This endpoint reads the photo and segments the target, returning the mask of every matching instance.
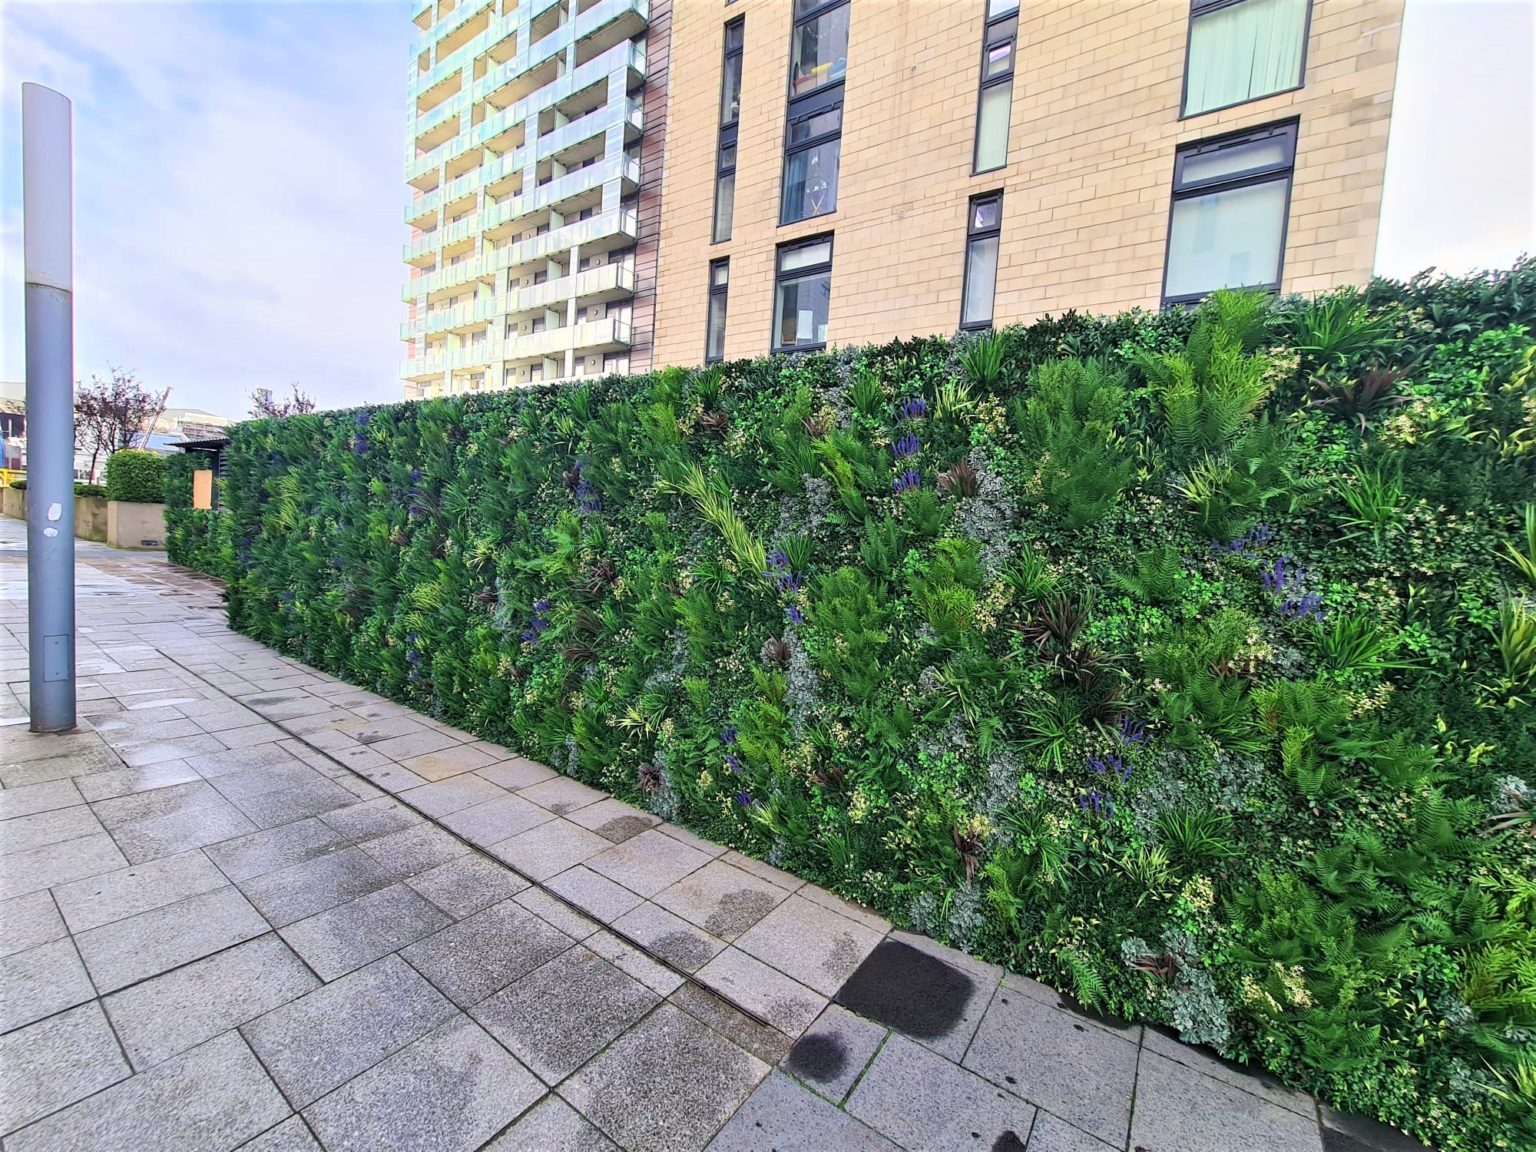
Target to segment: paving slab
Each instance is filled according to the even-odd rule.
[[[0,786],[7,790],[28,785],[75,777],[122,766],[122,761],[103,743],[92,737],[93,745],[78,752],[71,752],[20,762],[0,757]]]
[[[281,927],[389,885],[399,878],[396,872],[355,846],[341,849],[239,882],[240,889],[275,927]]]
[[[560,1086],[560,1095],[623,1147],[634,1152],[692,1152],[703,1148],[768,1071],[768,1066],[674,1006],[663,1003]]]
[[[189,808],[127,824],[115,830],[112,835],[129,861],[137,863],[209,845],[256,830],[258,826],[227,801],[221,799],[216,803]]]
[[[403,793],[401,798],[421,812],[432,817],[442,817],[465,808],[506,795],[508,791],[480,776],[469,774],[427,784]]]
[[[390,797],[382,797],[331,811],[322,815],[321,819],[336,832],[358,843],[404,830],[424,826],[422,817],[400,802]]]
[[[569,815],[571,821],[594,832],[615,843],[620,843],[640,833],[661,823],[660,818],[611,797],[572,811]]]
[[[423,824],[365,841],[359,845],[364,851],[396,874],[404,877],[418,874],[439,866],[468,853],[471,849],[455,836],[432,824]]]
[[[129,863],[110,835],[99,833],[55,845],[49,845],[0,858],[0,898],[15,897],[124,867]]]
[[[405,884],[397,883],[281,928],[281,937],[321,979],[329,981],[372,962],[452,923],[451,917]]]
[[[455,811],[440,818],[443,825],[478,846],[487,847],[497,844],[551,820],[551,814],[546,810],[518,796],[503,791],[501,795]]]
[[[842,1110],[776,1071],[769,1075],[708,1145],[709,1152],[827,1152],[830,1148],[842,1152],[899,1152],[898,1147]]]
[[[0,824],[0,857],[7,856],[102,832],[101,825],[85,804],[81,803],[73,807],[53,809],[10,818]]]
[[[538,1099],[544,1091],[538,1080],[472,1021],[459,1016],[391,1056],[305,1110],[304,1116],[329,1152],[474,1152]]]
[[[614,930],[645,948],[648,952],[671,965],[688,972],[695,972],[727,946],[727,942],[711,935],[651,902],[643,902],[612,922]]]
[[[563,1100],[555,1095],[549,1095],[485,1148],[485,1152],[600,1152],[617,1152],[617,1147]]]
[[[13,1133],[17,1128],[86,1097],[128,1076],[130,1070],[98,1004],[88,1003],[0,1036],[0,1065],[4,1078],[4,1091],[0,1093],[0,1135],[7,1136],[7,1147],[21,1147]]]
[[[6,957],[64,937],[67,931],[50,892],[43,890],[0,902],[0,957]]]
[[[735,947],[826,996],[833,996],[882,940],[883,934],[828,908],[812,902],[797,893],[790,896],[734,941]]]
[[[797,1038],[818,1016],[827,1003],[825,997],[734,947],[729,947],[702,967],[696,974],[699,980],[728,999],[760,1017],[792,1039]]]
[[[1263,1148],[1268,1152],[1322,1152],[1323,1144],[1316,1116],[1302,1116],[1214,1078],[1200,1074],[1153,1051],[1143,1049],[1136,1079],[1136,1102],[1130,1137],[1131,1144],[1172,1152],[1214,1152],[1222,1148]]]
[[[70,930],[78,933],[225,886],[229,883],[224,874],[200,851],[194,850],[58,886],[52,892]]]
[[[752,927],[788,897],[789,891],[740,866],[717,858],[653,896],[655,903],[719,938],[731,941]]]
[[[588,862],[588,867],[644,897],[651,897],[710,862],[707,855],[654,829],[642,832],[595,855]]]
[[[529,887],[528,882],[499,862],[476,853],[469,853],[444,864],[407,878],[405,882],[455,919],[460,919],[513,896]]]
[[[269,933],[105,997],[106,1011],[134,1067],[143,1069],[188,1050],[295,999],[319,986],[320,982],[278,936]]]
[[[1120,1146],[1107,1144],[1093,1136],[1080,1130],[1048,1112],[1038,1110],[1026,1147],[1026,1152],[1120,1152]]]
[[[491,846],[489,852],[531,880],[542,881],[611,847],[611,843],[598,835],[562,819],[552,819],[546,822]]]
[[[284,1119],[291,1111],[238,1033],[226,1033],[220,1037],[64,1109],[6,1139],[8,1152],[121,1152],[152,1149],[156,1152],[221,1152],[235,1148]]]
[[[240,1030],[294,1107],[305,1107],[457,1015],[453,1005],[397,956],[390,956],[310,992],[242,1026]]]
[[[440,750],[402,759],[401,766],[430,781],[438,781],[453,778],[493,764],[498,758],[469,744],[457,744]]]
[[[231,885],[76,934],[74,939],[92,979],[104,994],[266,933],[269,927],[259,912]]]
[[[993,1085],[904,1036],[892,1035],[881,1049],[847,1101],[847,1111],[912,1152],[949,1152],[954,1149],[1019,1147],[1027,1140],[1036,1109],[1029,1103]]]
[[[100,801],[192,782],[200,779],[199,774],[184,760],[171,760],[143,767],[109,770],[75,778],[73,784],[86,801]]]
[[[589,950],[578,946],[564,952],[471,1009],[471,1015],[547,1084],[556,1085],[658,1004],[660,997]]]
[[[310,1130],[301,1117],[293,1116],[240,1148],[242,1152],[323,1152],[321,1146],[314,1138]]]
[[[519,795],[560,816],[564,816],[605,799],[606,794],[569,777],[556,776],[519,790]]]
[[[271,827],[322,814],[358,803],[358,796],[335,782],[316,775],[316,779],[281,789],[233,799],[233,803],[258,827]]]
[[[572,946],[570,938],[512,901],[505,901],[461,920],[405,948],[400,955],[459,1006],[474,1005]]]
[[[315,818],[252,833],[208,846],[201,851],[232,882],[245,881],[322,856],[349,846],[350,842],[343,834],[321,819]]]
[[[66,778],[0,791],[0,820],[6,820],[35,813],[78,805],[90,797],[81,792],[78,784],[91,777]]]
[[[642,903],[642,898],[628,889],[582,865],[578,865],[547,879],[543,887],[604,923],[611,924],[622,916]]]
[[[94,998],[95,992],[71,940],[60,939],[0,958],[0,1033],[9,1031]]]
[[[551,779],[558,775],[553,769],[522,757],[514,757],[477,770],[477,774],[505,789],[518,790]]]
[[[841,1103],[889,1034],[884,1027],[834,1004],[830,1004],[789,1050],[781,1065],[783,1069],[835,1103]]]

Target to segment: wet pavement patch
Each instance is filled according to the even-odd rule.
[[[621,816],[607,822],[596,829],[597,833],[606,839],[619,844],[650,828],[655,821],[637,816]]]
[[[1026,1146],[1014,1130],[1006,1130],[999,1135],[992,1145],[991,1152],[1025,1152]]]
[[[704,926],[707,931],[719,936],[733,937],[746,931],[774,909],[777,903],[773,896],[755,889],[741,889],[725,894],[720,900],[717,906],[706,918]]]
[[[974,982],[958,969],[907,944],[887,939],[879,944],[838,991],[835,1002],[865,1017],[919,1039],[936,1039],[948,1033],[960,1019],[974,991]]]
[[[821,1082],[833,1082],[844,1071],[847,1061],[847,1051],[843,1043],[835,1036],[822,1034],[811,1034],[800,1039],[791,1049],[785,1065],[796,1074]]]

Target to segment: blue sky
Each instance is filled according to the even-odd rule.
[[[327,406],[398,399],[404,203],[405,83],[412,30],[404,0],[340,3],[219,0],[161,3],[0,0],[0,352],[0,380],[23,377],[18,84],[29,79],[58,88],[74,99],[76,176],[76,371],[81,379],[120,363],[152,386],[173,388],[172,403],[242,416],[250,389],[299,383]],[[1536,31],[1536,0],[1408,0],[1377,270],[1399,276],[1432,264],[1454,271],[1506,264],[1523,249],[1536,249],[1531,53]]]

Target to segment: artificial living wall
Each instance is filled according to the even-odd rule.
[[[901,922],[1066,988],[1087,1005],[1157,1023],[1452,1150],[1529,1146],[1536,1109],[1536,711],[1536,375],[1532,369],[1536,270],[1526,263],[1502,278],[1387,283],[1304,301],[1223,292],[1194,313],[1059,318],[981,338],[915,340],[819,355],[248,423],[234,430],[223,512],[172,533],[173,556],[202,562],[227,580],[233,625],[280,650],[486,736],[876,907]]]

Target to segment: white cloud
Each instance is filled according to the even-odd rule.
[[[156,387],[171,385],[175,403],[242,415],[250,389],[298,381],[326,405],[397,398],[403,226],[404,76],[411,29],[401,7],[392,4],[7,5],[3,71],[58,87],[75,100],[76,208],[76,368],[81,377],[119,362]],[[22,373],[19,285],[7,281],[5,375],[13,379]],[[19,176],[7,172],[3,236],[7,268],[19,243]],[[8,85],[5,112],[8,155],[15,155],[20,101]]]

